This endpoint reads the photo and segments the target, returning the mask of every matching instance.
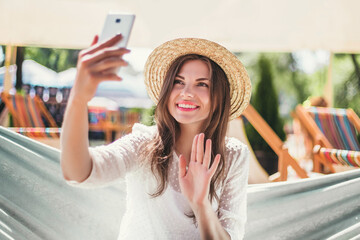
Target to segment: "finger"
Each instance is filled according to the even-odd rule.
[[[94,76],[94,77],[98,83],[105,81],[120,81],[123,79],[114,73],[97,73],[92,75]]]
[[[110,48],[104,49],[93,54],[89,54],[83,57],[82,56],[82,60],[83,64],[88,65],[97,64],[98,62],[106,60],[107,58],[111,58],[115,57],[120,58],[125,54],[130,53],[130,50],[123,48],[112,48],[114,47]]]
[[[195,162],[196,162],[196,148],[198,139],[198,135],[197,134],[194,138],[192,146],[191,154],[191,158],[190,161]]]
[[[212,178],[215,173],[220,161],[221,155],[219,154],[217,154],[209,170],[210,175]]]
[[[204,157],[203,163],[208,169],[209,167],[211,157],[211,153],[212,149],[211,139],[207,139],[206,144],[205,152]]]
[[[123,39],[123,36],[120,34],[118,34],[107,40],[101,43],[98,43],[85,50],[83,50],[82,55],[91,54],[105,48],[114,46],[117,43]]]
[[[105,70],[100,72],[102,74],[117,74],[117,72],[119,68],[109,68]]]
[[[111,57],[113,58],[108,58],[93,65],[89,68],[90,72],[96,73],[97,72],[105,71],[109,69],[117,68],[123,66],[127,66],[128,64],[126,61],[118,57]]]
[[[186,160],[184,156],[182,155],[180,155],[179,160],[179,179],[184,177],[186,174]]]
[[[196,157],[196,161],[200,162],[201,163],[203,162],[204,150],[204,133],[202,133],[199,135],[198,144],[197,142]]]
[[[98,35],[95,35],[93,41],[92,40],[91,46],[95,45],[98,41],[99,38]]]

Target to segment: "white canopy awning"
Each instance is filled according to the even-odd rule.
[[[221,43],[233,51],[291,51],[303,49],[322,49],[334,52],[360,52],[360,32],[357,25],[360,21],[360,1],[354,0],[299,0],[295,1],[281,0],[224,0],[220,1],[210,0],[185,0],[181,1],[161,0],[152,1],[140,0],[106,0],[102,1],[90,0],[0,0],[0,44],[9,45],[33,45],[47,47],[76,48],[84,48],[90,44],[94,35],[100,33],[107,11],[131,12],[136,14],[134,29],[128,47],[140,47],[153,48],[167,40],[179,37],[203,37]]]
[[[57,73],[54,71],[40,64],[33,60],[28,59],[23,62],[22,68],[23,78],[22,80],[24,84],[36,85],[43,86],[48,86],[52,84],[54,86],[56,85]]]

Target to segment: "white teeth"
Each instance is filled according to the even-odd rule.
[[[178,104],[179,107],[184,108],[188,108],[192,109],[196,108],[196,106],[187,104]]]

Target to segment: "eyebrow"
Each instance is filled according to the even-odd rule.
[[[211,81],[207,78],[199,78],[197,79],[195,80],[197,81]],[[183,80],[185,80],[185,78],[179,75],[174,76],[177,78],[179,78]]]

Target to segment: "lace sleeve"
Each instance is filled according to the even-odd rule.
[[[89,177],[81,183],[74,181],[67,181],[69,185],[85,188],[92,188],[106,185],[124,177],[126,173],[132,170],[138,165],[140,148],[153,137],[155,127],[149,127],[139,124],[135,124],[131,133],[119,139],[108,145],[100,146],[94,148],[90,147],[89,152],[93,163],[92,170]]]
[[[220,199],[219,206],[219,218],[222,225],[229,234],[232,240],[242,239],[244,237],[246,218],[247,220],[247,187],[249,167],[249,151],[246,145],[243,144],[236,139],[232,138],[227,145],[228,152],[227,159],[229,166],[228,172]]]

